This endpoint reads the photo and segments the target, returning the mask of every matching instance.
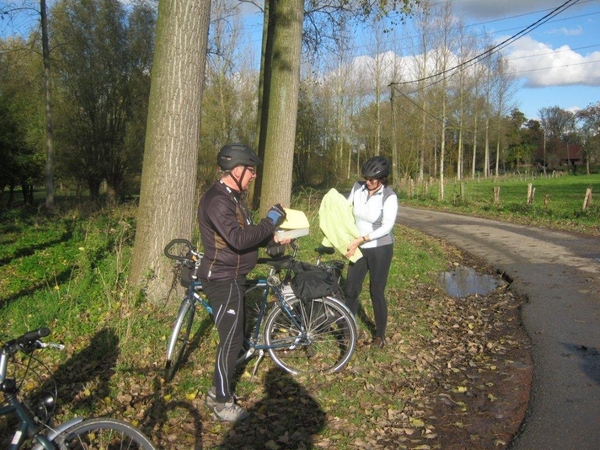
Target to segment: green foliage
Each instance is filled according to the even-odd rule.
[[[31,47],[33,43],[17,38],[4,40],[0,39],[0,109],[0,147],[2,151],[2,164],[0,168],[0,189],[7,185],[14,186],[31,185],[42,181],[45,162],[45,155],[43,151],[43,124],[41,115],[43,99],[41,92],[42,85],[39,77],[41,61]]]
[[[83,2],[58,2],[52,10],[51,25],[54,50],[54,70],[57,74],[56,85],[56,118],[55,122],[58,163],[65,172],[65,178],[75,180],[89,189],[92,197],[98,197],[101,183],[106,180],[111,196],[116,197],[125,187],[126,182],[140,173],[143,148],[153,46],[154,14],[147,4],[137,3],[128,9],[117,1],[87,0]]]

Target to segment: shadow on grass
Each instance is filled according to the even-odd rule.
[[[314,447],[314,439],[326,425],[326,415],[317,400],[312,397],[308,391],[289,374],[278,368],[273,368],[266,374],[264,389],[266,396],[248,409],[250,417],[243,421],[235,423],[217,448],[222,450],[245,449],[283,448],[297,449]]]
[[[174,445],[173,438],[177,439],[177,446],[185,441],[186,448],[197,450],[203,449],[202,438],[202,420],[197,408],[192,402],[167,400],[161,375],[156,375],[153,381],[153,396],[141,397],[132,404],[137,409],[139,405],[147,405],[140,429],[156,443],[160,443],[156,448],[169,448],[169,445]],[[172,416],[177,417],[177,422],[170,421],[168,412],[178,412]]]
[[[58,407],[66,409],[70,412],[87,416],[94,416],[94,412],[102,408],[101,401],[110,395],[110,381],[114,374],[116,365],[119,355],[119,338],[111,328],[104,328],[94,335],[87,346],[72,356],[55,370],[49,380],[41,386],[39,392],[52,392],[56,385],[58,397],[57,401]]]
[[[0,297],[0,310],[6,306],[10,303],[18,300],[23,297],[31,296],[37,291],[41,289],[47,289],[48,285],[46,279],[39,282],[17,292],[12,294],[5,297]],[[54,283],[60,286],[68,282],[71,276],[72,268],[67,268],[62,272],[54,277],[53,280]]]
[[[34,254],[39,251],[52,247],[63,242],[69,241],[73,235],[72,231],[66,231],[63,235],[56,239],[46,242],[24,248],[19,248],[13,255],[2,258],[0,258],[0,266],[12,263],[14,261]]]
[[[177,360],[173,361],[173,366],[167,375],[165,370],[165,381],[170,382],[174,378],[181,368],[185,366],[188,361],[191,354],[199,348],[204,340],[209,334],[214,322],[211,317],[205,317],[200,324],[199,329],[195,332],[182,353]]]

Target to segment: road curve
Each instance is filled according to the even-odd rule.
[[[527,416],[519,434],[510,445],[510,450],[600,450],[600,238],[560,232],[447,213],[416,209],[400,206],[398,222],[444,240],[484,260],[513,279],[511,289],[529,297],[522,313],[524,325],[532,341],[533,383]]]

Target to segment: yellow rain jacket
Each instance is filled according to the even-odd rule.
[[[319,219],[320,227],[325,235],[321,245],[333,247],[343,255],[347,254],[347,249],[351,241],[359,236],[359,231],[355,223],[352,204],[340,193],[332,187],[325,195],[322,200],[319,210]],[[358,248],[349,260],[354,263],[362,257],[362,252]]]

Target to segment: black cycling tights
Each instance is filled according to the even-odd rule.
[[[217,402],[224,403],[232,398],[231,384],[235,369],[237,358],[243,345],[244,333],[244,298],[245,278],[239,278],[235,280],[216,281],[210,282],[202,280],[203,291],[207,295],[212,309],[215,323],[219,336],[213,379],[213,385],[216,389]]]
[[[359,298],[367,272],[370,274],[370,282],[369,289],[373,306],[376,331],[376,337],[384,338],[386,330],[388,313],[387,308],[387,302],[385,296],[385,290],[389,271],[393,254],[393,244],[372,248],[360,248],[363,255],[356,263],[350,265],[348,269],[346,284],[346,304],[354,315],[358,313]]]

